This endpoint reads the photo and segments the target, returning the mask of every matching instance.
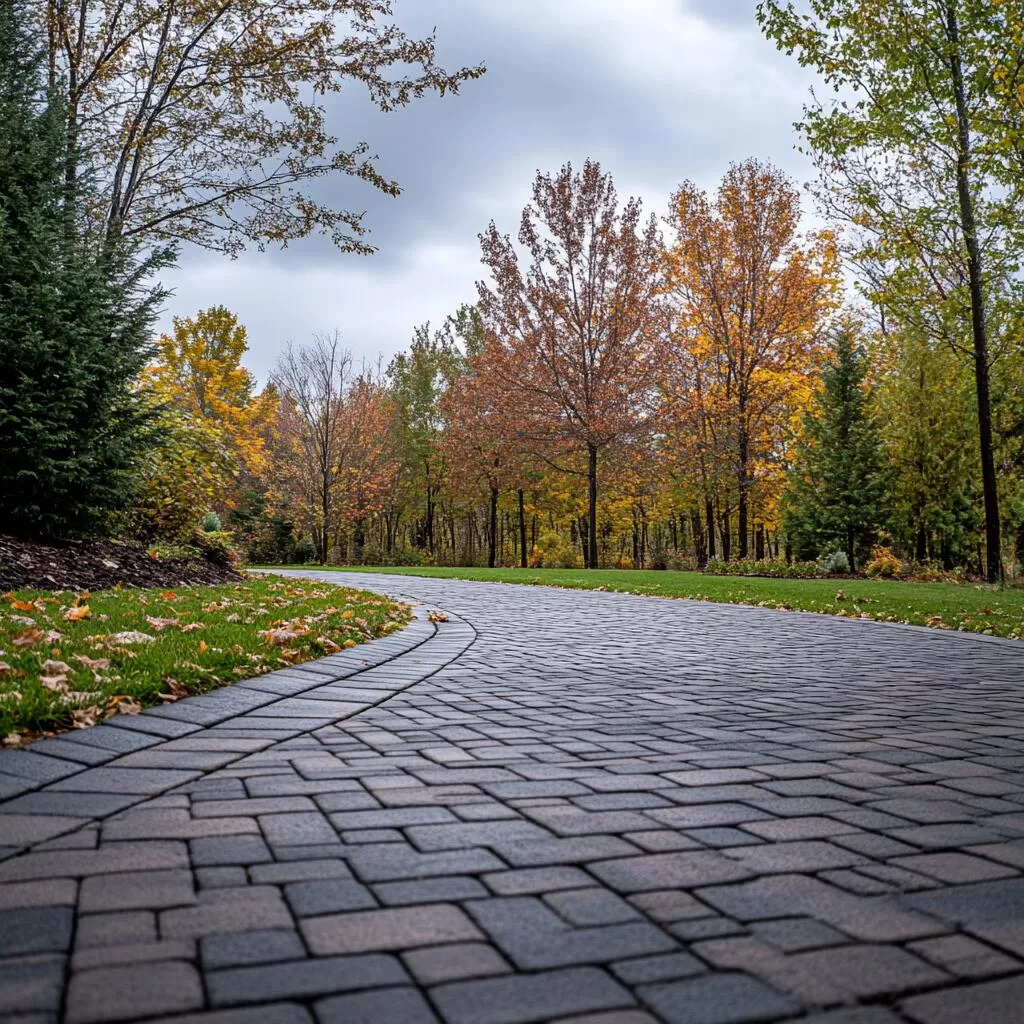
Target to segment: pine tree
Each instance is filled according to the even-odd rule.
[[[837,543],[847,555],[851,571],[855,570],[857,552],[873,540],[885,519],[883,510],[886,487],[881,441],[864,386],[865,366],[856,325],[847,321],[835,332],[831,360],[822,373],[822,387],[811,410],[804,417],[802,438],[797,446],[787,489],[784,514],[787,532],[799,550],[806,553]]]
[[[161,291],[144,288],[146,277],[169,260],[167,253],[141,260],[125,245],[101,246],[85,235],[83,209],[90,199],[87,168],[69,166],[82,163],[78,155],[67,151],[64,114],[55,93],[47,89],[42,55],[25,2],[8,0],[0,5],[0,240],[0,531],[55,538],[88,535],[107,527],[112,513],[129,505],[135,486],[137,457],[154,440],[146,410],[135,390],[135,380],[150,355],[149,338]]]

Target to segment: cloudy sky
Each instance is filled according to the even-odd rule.
[[[164,321],[220,302],[237,313],[250,332],[249,366],[264,381],[286,341],[306,342],[314,331],[338,329],[357,359],[385,360],[407,345],[416,324],[441,321],[462,302],[475,300],[474,282],[482,276],[477,236],[493,218],[501,230],[514,234],[535,173],[592,158],[612,173],[620,196],[640,195],[647,209],[664,215],[670,193],[685,179],[712,190],[730,162],[753,156],[772,161],[803,183],[811,174],[807,161],[795,152],[792,122],[798,117],[812,79],[759,34],[752,0],[395,0],[396,20],[409,35],[425,35],[436,25],[440,63],[450,68],[484,62],[489,72],[454,97],[427,97],[396,113],[380,115],[356,89],[328,101],[332,130],[346,146],[364,139],[379,156],[378,167],[404,188],[400,198],[382,197],[362,183],[338,177],[328,187],[337,206],[365,211],[375,256],[339,255],[326,239],[309,239],[278,252],[250,253],[236,259],[186,250],[168,283],[173,290]]]

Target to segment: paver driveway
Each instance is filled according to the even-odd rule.
[[[1024,1016],[1024,645],[829,618],[610,594],[367,575],[367,587],[406,594],[450,613],[435,629],[424,613],[400,635],[311,664],[0,756],[0,1018],[15,1021],[195,1020],[250,1024],[510,1024],[570,1020],[579,1024],[719,1024],[798,1020],[820,1024],[1011,1024]]]

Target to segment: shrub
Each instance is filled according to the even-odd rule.
[[[201,519],[200,527],[204,532],[209,533],[220,532],[222,529],[222,524],[220,516],[215,512],[208,512]]]
[[[890,548],[878,546],[872,549],[871,558],[865,568],[866,573],[871,577],[891,578],[899,576],[903,569],[903,564]]]
[[[307,564],[315,560],[316,556],[316,549],[311,540],[303,539],[296,543],[293,550],[293,561],[298,564],[303,565]]]
[[[532,567],[559,568],[571,569],[580,567],[581,559],[575,547],[554,531],[545,531],[540,536],[529,561]]]
[[[238,560],[238,556],[234,548],[232,533],[225,531],[214,531],[196,530],[191,539],[191,546],[198,549],[207,560],[218,565],[233,566]]]
[[[841,550],[834,550],[823,555],[818,559],[817,563],[822,572],[829,575],[836,574],[848,574],[850,571],[849,561],[846,553]]]

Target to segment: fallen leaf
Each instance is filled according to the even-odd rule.
[[[191,632],[201,630],[206,628],[205,623],[195,622],[185,624],[181,628],[181,632]]]
[[[62,634],[57,630],[52,629],[45,633],[43,637],[43,640],[48,643],[53,643],[61,639],[62,639]]]
[[[448,622],[449,620],[448,616],[444,613],[436,610],[432,610],[428,612],[428,621],[434,624]]]
[[[31,646],[37,643],[43,638],[43,634],[42,630],[36,627],[25,630],[13,638],[12,642],[15,647]]]
[[[201,640],[198,645],[197,649],[199,654],[205,653],[208,649],[207,643],[203,640]]]
[[[82,708],[77,708],[71,712],[71,716],[73,728],[83,728],[90,727],[96,724],[99,718],[101,711],[99,707],[93,706]]]
[[[309,631],[299,632],[281,627],[272,629],[259,631],[257,634],[275,645],[284,646],[293,640],[297,639]]]
[[[39,611],[43,609],[38,608],[34,602],[24,601],[17,599],[12,599],[10,603],[12,608],[18,611],[23,611],[27,612],[32,611]]]
[[[70,608],[64,613],[63,618],[67,621],[73,622],[83,620],[91,617],[91,610],[88,604],[74,606]]]
[[[317,638],[317,642],[329,653],[333,653],[338,651],[342,648],[337,643],[328,637],[322,635]]]
[[[94,659],[84,655],[78,654],[71,656],[76,660],[90,670],[95,671],[109,668],[110,664],[110,659],[106,658],[102,658]]]
[[[123,645],[154,642],[157,639],[153,636],[139,631],[125,631],[118,633],[109,635],[105,638],[107,643]]]
[[[344,641],[343,646],[345,648],[351,648],[357,646],[357,642],[352,639],[348,639]]]
[[[0,676],[1,676],[9,672],[13,671],[12,666],[4,662],[0,662]]]
[[[70,687],[66,675],[61,674],[50,676],[40,676],[40,682],[43,687],[49,690],[60,693],[66,693],[70,691]]]
[[[23,626],[32,626],[36,625],[36,620],[26,616],[18,615],[10,615],[8,617],[11,621]]]
[[[72,667],[65,662],[51,659],[48,659],[41,664],[41,672],[47,675],[64,674],[72,672]]]
[[[160,632],[169,627],[174,626],[180,626],[178,618],[156,617],[146,615],[145,620],[150,626],[158,632]]]
[[[132,698],[127,696],[114,696],[108,700],[106,707],[108,717],[115,714],[135,715],[141,713],[142,707],[140,703]]]

